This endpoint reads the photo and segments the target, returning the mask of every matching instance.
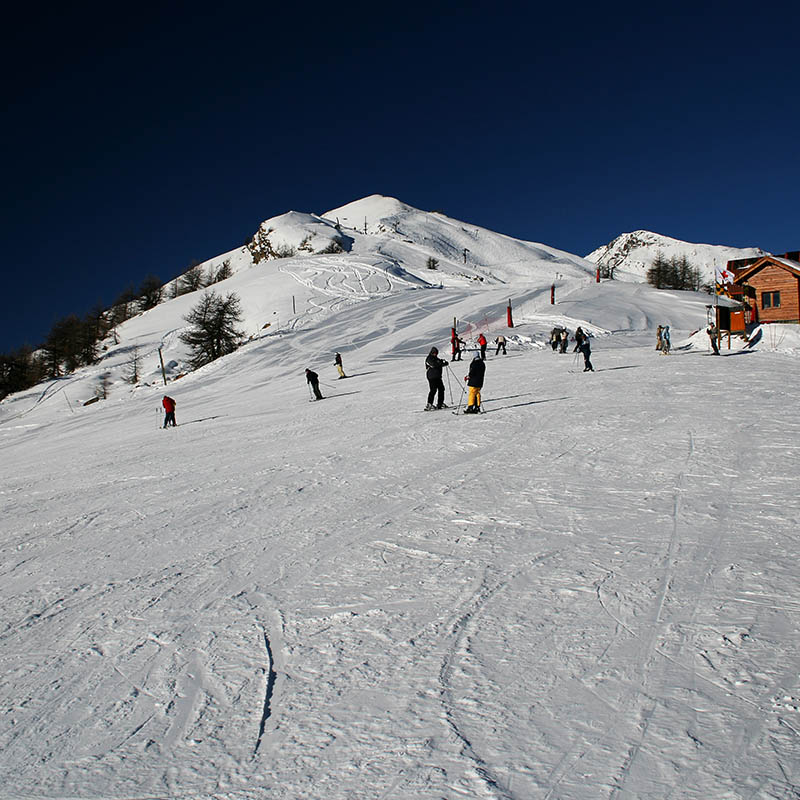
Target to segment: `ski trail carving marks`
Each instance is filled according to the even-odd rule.
[[[514,794],[491,765],[481,756],[460,722],[452,690],[452,675],[460,655],[464,650],[464,642],[470,635],[470,628],[476,624],[479,616],[493,598],[504,590],[523,571],[556,555],[559,551],[554,551],[534,557],[526,564],[503,578],[491,582],[485,574],[480,588],[466,604],[466,608],[451,625],[450,634],[452,642],[444,656],[439,675],[440,689],[446,723],[461,746],[462,753],[471,761],[476,773],[489,789],[506,800],[512,800]]]

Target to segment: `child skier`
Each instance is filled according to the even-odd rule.
[[[481,395],[480,391],[482,387],[484,379],[486,365],[480,354],[476,352],[470,364],[469,373],[464,379],[468,384],[469,389],[468,404],[464,413],[480,413]]]

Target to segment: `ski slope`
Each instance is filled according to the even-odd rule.
[[[253,338],[235,353],[169,384],[179,427],[162,431],[160,378],[150,351],[151,375],[136,388],[120,381],[125,353],[110,349],[105,363],[0,402],[0,605],[0,796],[12,798],[420,799],[789,798],[800,787],[800,604],[797,599],[800,427],[793,409],[800,387],[798,326],[773,326],[713,358],[705,341],[706,296],[571,276],[560,281],[557,305],[549,305],[549,280],[512,280],[516,328],[503,328],[510,283],[449,279],[440,286],[380,266],[372,256],[351,252],[242,267],[229,281],[241,292]],[[453,317],[468,337],[480,330],[509,336],[509,356],[489,356],[481,417],[425,412],[424,357],[435,344],[446,358]],[[174,374],[182,367],[177,335],[187,295],[126,322],[119,347],[163,348]],[[546,345],[549,329],[560,321],[592,331],[594,374],[584,374],[577,355],[554,355]],[[108,399],[83,407],[98,374],[110,368],[115,376]],[[459,404],[468,363],[447,369],[447,403]],[[656,324],[671,324],[674,354],[665,358],[654,351]],[[295,295],[299,313],[265,329],[256,325]],[[303,369],[319,371],[325,401],[310,402]],[[336,380],[333,352],[342,352],[347,380]]]

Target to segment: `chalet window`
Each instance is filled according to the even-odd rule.
[[[773,291],[771,292],[762,292],[762,309],[775,308],[780,308],[780,291]]]

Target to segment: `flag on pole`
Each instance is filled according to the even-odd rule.
[[[715,268],[716,293],[719,295],[728,295],[729,291],[728,287],[733,283],[734,274],[726,268]]]

